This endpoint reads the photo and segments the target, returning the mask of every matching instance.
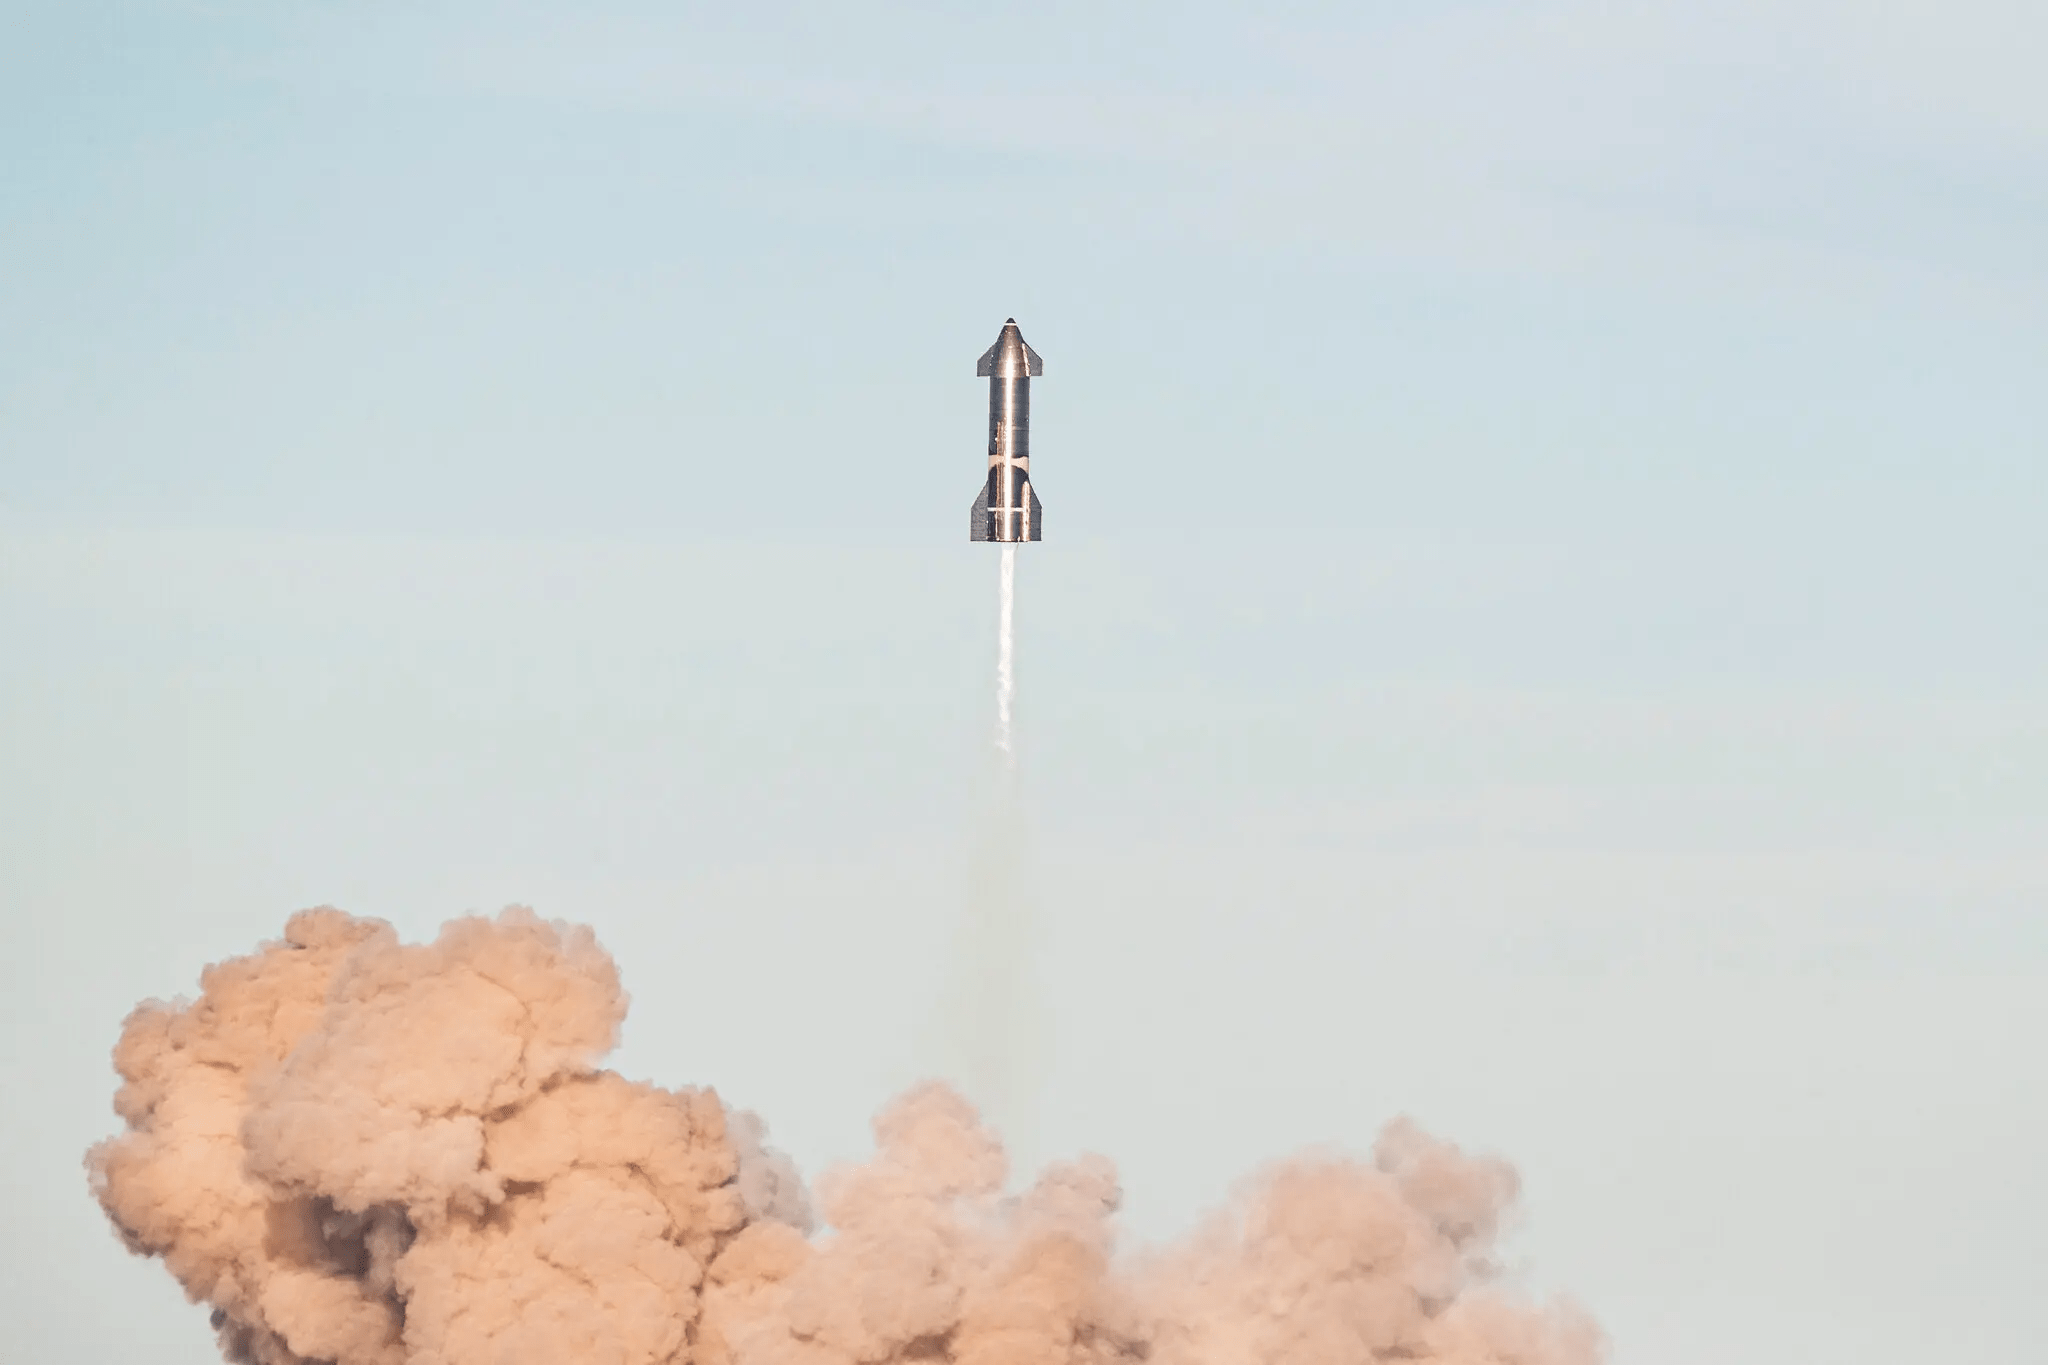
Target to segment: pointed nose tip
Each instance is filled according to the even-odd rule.
[[[1006,325],[1015,325],[1015,321],[1014,317],[1006,318]]]

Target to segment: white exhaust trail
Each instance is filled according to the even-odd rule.
[[[1015,691],[1014,660],[1014,617],[1016,545],[1006,542],[1001,550],[995,744],[999,755],[1006,767],[1014,763],[1013,736],[1013,711]]]

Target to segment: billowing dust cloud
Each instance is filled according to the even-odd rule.
[[[95,1193],[131,1250],[160,1257],[192,1298],[210,1304],[226,1358],[265,1365],[855,1365],[1122,1365],[1330,1365],[1389,1360],[1432,1365],[1588,1365],[1600,1358],[1599,1333],[1570,1307],[1530,1303],[1489,1284],[1491,1240],[1517,1189],[1513,1172],[1396,1122],[1366,1162],[1322,1157],[1275,1166],[1183,1244],[1119,1260],[1112,1252],[1117,1174],[1101,1157],[1053,1167],[1022,1193],[1007,1193],[1004,1150],[963,1099],[939,1084],[912,1090],[878,1117],[874,1158],[822,1176],[815,1197],[826,1231],[814,1234],[809,1195],[752,1116],[727,1110],[711,1091],[638,1085],[594,1064],[613,1046],[627,1006],[614,965],[587,930],[545,923],[524,910],[451,922],[432,945],[402,945],[388,925],[322,908],[292,917],[281,940],[206,970],[197,1002],[138,1007],[115,1049],[125,1133],[95,1147],[88,1162]]]

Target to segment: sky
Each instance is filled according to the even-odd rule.
[[[0,1305],[36,1360],[214,1359],[203,1313],[117,1244],[83,1188],[82,1149],[113,1130],[109,1052],[124,1013],[325,902],[426,935],[447,916],[516,902],[597,927],[635,995],[620,1066],[758,1108],[807,1172],[866,1150],[868,1117],[898,1088],[952,1064],[968,876],[989,784],[995,563],[960,534],[982,467],[985,391],[968,368],[1011,315],[1043,358],[1033,444],[1049,539],[1020,555],[1018,725],[1026,878],[1017,1085],[993,1098],[1023,1166],[1085,1149],[1119,1161],[1134,1241],[1183,1229],[1259,1163],[1308,1145],[1362,1150],[1396,1113],[1515,1161],[1525,1180],[1514,1275],[1578,1297],[1608,1327],[1618,1365],[2025,1359],[2039,1341],[2048,1019],[2048,475],[2048,92],[2035,71],[2048,17],[2034,5],[1782,3],[940,7],[365,4],[0,5],[0,906],[7,920],[0,1072],[9,1107]]]

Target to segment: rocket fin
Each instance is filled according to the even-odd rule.
[[[1021,486],[1027,503],[1021,512],[1014,510],[1006,515],[988,504],[986,491],[978,493],[970,506],[970,541],[975,543],[1026,540],[1035,542],[1042,540],[1043,506],[1031,484],[1027,481]],[[999,527],[999,519],[1007,519],[1007,524]]]
[[[998,355],[1002,345],[1002,337],[978,359],[976,374],[978,378],[989,378],[995,375]],[[1023,347],[1026,359],[1026,373],[1030,378],[1043,377],[1043,361],[1019,336],[1019,340]]]

